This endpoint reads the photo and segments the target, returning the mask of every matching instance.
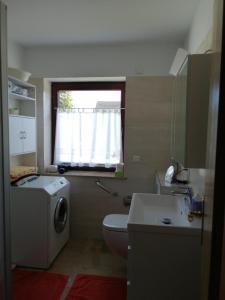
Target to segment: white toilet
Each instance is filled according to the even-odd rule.
[[[128,219],[128,215],[122,214],[109,214],[111,215],[106,215],[103,221],[103,235],[106,243],[112,252],[126,258],[127,257],[128,247],[128,234],[127,227]]]

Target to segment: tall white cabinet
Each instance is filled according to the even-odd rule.
[[[211,54],[193,54],[188,56],[187,59],[183,64],[174,81],[173,98],[173,125],[172,150],[171,157],[172,157],[183,165],[188,168],[205,168],[206,160],[207,134],[209,96],[210,78]]]
[[[10,139],[10,155],[18,155],[28,153],[36,152],[36,122],[35,118],[31,117],[28,117],[11,115],[9,119]]]
[[[11,171],[15,166],[32,167],[36,167],[37,163],[37,155],[36,148],[37,150],[36,139],[36,87],[30,83],[24,82],[13,77],[9,77],[8,80],[9,111],[9,132],[10,154],[10,165]]]

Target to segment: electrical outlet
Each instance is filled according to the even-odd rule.
[[[133,155],[132,160],[134,162],[139,162],[141,160],[141,156],[139,155]]]

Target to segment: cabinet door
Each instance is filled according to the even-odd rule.
[[[19,154],[23,152],[23,144],[22,139],[23,129],[22,118],[20,117],[14,116],[10,116],[9,119],[9,135],[10,151],[10,155],[14,155]]]
[[[24,134],[23,143],[23,151],[24,153],[29,152],[35,152],[36,150],[36,119],[34,118],[23,118],[23,130]]]

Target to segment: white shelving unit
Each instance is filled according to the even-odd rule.
[[[8,79],[8,86],[9,108],[9,132],[10,154],[10,165],[11,169],[16,166],[37,166],[37,155],[36,151],[37,147],[36,142],[36,87],[30,83],[24,82],[13,77],[9,76]]]

